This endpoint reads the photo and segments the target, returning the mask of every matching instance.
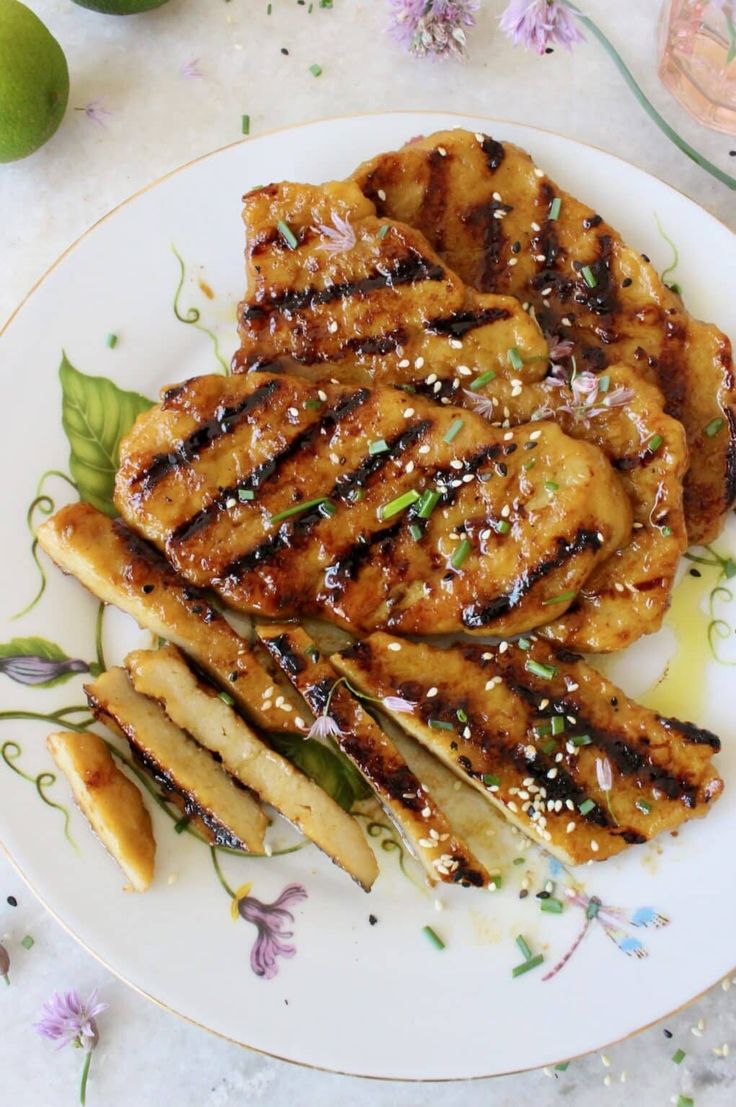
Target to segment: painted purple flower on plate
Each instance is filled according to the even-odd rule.
[[[291,958],[296,954],[296,948],[290,941],[293,936],[294,915],[286,908],[307,898],[307,890],[301,884],[289,884],[272,904],[267,904],[249,894],[250,885],[246,885],[236,893],[233,909],[241,917],[256,926],[257,936],[250,955],[251,968],[255,974],[266,979],[272,979],[277,975],[279,967],[277,961],[278,957]]]

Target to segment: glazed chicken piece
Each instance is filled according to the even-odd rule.
[[[354,178],[381,215],[416,226],[462,279],[481,292],[515,296],[532,306],[545,333],[574,341],[578,367],[598,373],[615,362],[629,363],[642,377],[658,384],[667,400],[667,411],[684,424],[690,453],[690,467],[685,483],[685,511],[690,542],[703,544],[717,536],[736,495],[736,395],[730,340],[714,325],[696,321],[686,311],[679,296],[664,284],[646,256],[629,247],[600,215],[558,187],[523,150],[490,137],[459,130],[441,132],[372,159],[358,168]]]
[[[197,585],[211,585],[231,607],[272,617],[322,613],[347,628],[390,628],[406,633],[433,634],[463,630],[473,633],[516,633],[550,621],[568,608],[594,569],[631,537],[631,508],[618,478],[598,448],[565,436],[553,422],[501,431],[471,412],[442,407],[397,389],[327,385],[319,389],[300,378],[258,373],[228,378],[202,376],[165,391],[162,403],[141,416],[121,444],[121,463],[116,482],[116,503],[127,523],[161,549],[183,577]]]
[[[360,692],[377,697],[399,696],[415,704],[412,713],[388,711],[395,722],[464,780],[474,785],[502,814],[559,859],[573,864],[606,858],[707,813],[724,786],[711,761],[721,744],[716,736],[689,723],[662,717],[635,703],[580,658],[536,637],[493,647],[475,644],[444,649],[376,633],[330,659]]]
[[[599,445],[621,475],[632,505],[636,529],[631,542],[591,576],[564,619],[550,624],[549,634],[571,647],[598,652],[622,648],[644,634],[658,630],[668,606],[678,560],[687,543],[682,506],[682,483],[688,458],[682,425],[664,413],[662,393],[634,370],[619,365],[602,374],[564,372],[559,364],[547,380],[539,379],[552,365],[535,322],[514,300],[514,317],[525,321],[524,350],[544,349],[544,353],[522,353],[500,323],[474,328],[472,314],[465,312],[450,332],[428,344],[426,319],[436,313],[434,285],[364,288],[367,272],[392,270],[397,245],[408,236],[434,265],[438,261],[426,242],[400,224],[383,221],[384,236],[376,238],[375,221],[342,185],[315,186],[281,183],[245,196],[244,217],[247,235],[248,291],[241,308],[242,368],[298,373],[308,379],[400,384],[412,395],[419,393],[443,405],[460,404],[481,412],[496,426],[517,425],[542,416],[557,421],[566,433]],[[356,335],[362,325],[368,329],[371,357],[359,352]],[[362,288],[360,295],[326,298],[334,282],[341,290]],[[278,227],[295,227],[296,245],[290,249]],[[442,279],[451,291],[461,284],[446,268]],[[343,230],[327,238],[329,219]],[[400,335],[402,344],[394,349],[386,335]],[[261,305],[291,305],[265,314]]]

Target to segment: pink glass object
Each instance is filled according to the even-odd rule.
[[[736,0],[665,0],[660,21],[660,52],[659,75],[665,86],[698,120],[714,129],[736,135]]]

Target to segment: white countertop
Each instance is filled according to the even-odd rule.
[[[680,154],[645,117],[600,49],[590,42],[571,56],[560,50],[544,59],[515,50],[493,30],[503,0],[484,0],[468,63],[442,65],[408,59],[383,34],[386,17],[384,0],[334,0],[333,10],[298,6],[295,0],[273,0],[271,17],[265,0],[172,0],[158,11],[132,18],[103,17],[64,0],[32,0],[31,5],[62,43],[73,76],[69,109],[59,132],[45,148],[25,161],[0,167],[1,250],[0,319],[4,319],[59,253],[115,204],[176,166],[240,137],[241,115],[250,114],[252,134],[332,115],[403,108],[454,110],[518,120],[604,147],[672,183],[735,228],[736,197]],[[337,1077],[272,1061],[215,1038],[155,1007],[112,977],[47,915],[6,861],[0,859],[0,940],[9,947],[13,961],[11,989],[0,986],[0,1102],[17,1107],[45,1107],[76,1103],[79,1055],[70,1050],[57,1054],[30,1029],[44,1000],[56,989],[98,987],[111,1008],[101,1019],[102,1042],[95,1057],[87,1102],[108,1107],[219,1107],[263,1103],[273,1107],[343,1104],[389,1107],[539,1104],[667,1105],[679,1092],[693,1097],[697,1107],[725,1107],[736,1102],[736,989],[717,988],[678,1015],[607,1051],[572,1063],[564,1074],[533,1073],[459,1085],[414,1086]],[[591,0],[586,9],[604,25],[661,111],[695,146],[722,167],[736,174],[736,139],[700,129],[670,98],[656,78],[654,46],[658,2]],[[111,113],[100,127],[78,110],[97,100]],[[196,58],[202,77],[186,78],[180,68]],[[688,1054],[679,1067],[669,1059],[678,1046]],[[25,933],[36,939],[30,951],[18,945]],[[320,63],[323,75],[315,80],[307,67]],[[718,1055],[725,1043],[733,1044],[734,1057]]]

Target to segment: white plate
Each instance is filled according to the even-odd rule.
[[[208,850],[154,808],[159,855],[156,883],[147,895],[122,894],[120,875],[73,809],[69,828],[78,850],[65,839],[63,812],[40,801],[32,781],[52,766],[42,743],[49,725],[25,720],[1,720],[0,737],[30,780],[0,762],[0,835],[12,859],[51,911],[113,971],[169,1008],[222,1035],[282,1058],[354,1074],[417,1079],[474,1077],[539,1066],[590,1050],[635,1031],[694,997],[733,967],[736,885],[729,877],[736,834],[736,759],[732,669],[707,657],[707,616],[698,611],[719,578],[717,569],[703,565],[703,578],[686,577],[673,615],[680,638],[667,631],[637,646],[613,666],[629,691],[641,693],[659,677],[670,653],[673,676],[658,687],[659,706],[690,714],[726,739],[718,763],[728,787],[709,818],[658,844],[575,874],[587,892],[623,909],[634,922],[656,921],[636,909],[649,907],[668,916],[669,925],[646,928],[621,922],[618,939],[631,953],[640,940],[649,957],[625,956],[597,917],[562,972],[545,982],[542,975],[563,955],[586,922],[584,908],[570,904],[560,916],[542,913],[535,895],[550,874],[548,861],[529,846],[523,866],[510,863],[519,848],[502,829],[489,839],[505,883],[494,895],[459,888],[441,893],[444,909],[400,873],[396,852],[379,850],[383,876],[368,897],[312,848],[265,860],[223,857],[225,876],[234,889],[252,880],[252,896],[272,903],[288,884],[302,884],[308,895],[292,904],[295,957],[277,959],[278,974],[267,980],[252,973],[249,958],[256,930],[244,917],[232,922],[229,899],[215,877]],[[402,113],[323,122],[246,141],[193,163],[124,204],[80,240],[48,274],[15,316],[0,341],[2,404],[3,543],[0,550],[6,619],[2,641],[40,634],[74,658],[93,661],[96,605],[77,585],[51,569],[42,601],[18,621],[8,617],[34,594],[38,580],[23,519],[44,471],[69,469],[57,371],[63,350],[75,368],[153,397],[163,383],[218,368],[211,337],[198,326],[214,331],[227,358],[235,345],[234,305],[243,287],[240,197],[246,189],[268,180],[340,178],[366,156],[442,127],[461,125],[520,143],[560,182],[594,205],[662,269],[672,253],[657,229],[655,215],[680,249],[679,280],[691,310],[736,333],[734,236],[694,203],[643,172],[607,154],[531,128],[457,116]],[[26,688],[0,675],[4,709],[47,712],[81,700],[80,676],[51,689]],[[126,619],[110,611],[104,623],[108,661],[141,637]],[[513,939],[520,933],[545,957],[544,967],[514,980],[510,970],[522,959]],[[183,325],[171,310],[179,274],[172,243],[187,264],[180,309],[199,308],[197,324]],[[61,779],[43,788],[48,800],[69,807],[68,787]],[[59,506],[74,493],[53,474],[44,484]],[[430,923],[447,945],[437,951],[421,931]],[[715,596],[718,613],[736,618],[724,595]],[[528,872],[532,892],[520,901],[521,881]],[[733,532],[716,547],[736,550]],[[108,332],[120,336],[115,350],[105,345]],[[551,874],[560,886],[572,880],[565,872]]]

